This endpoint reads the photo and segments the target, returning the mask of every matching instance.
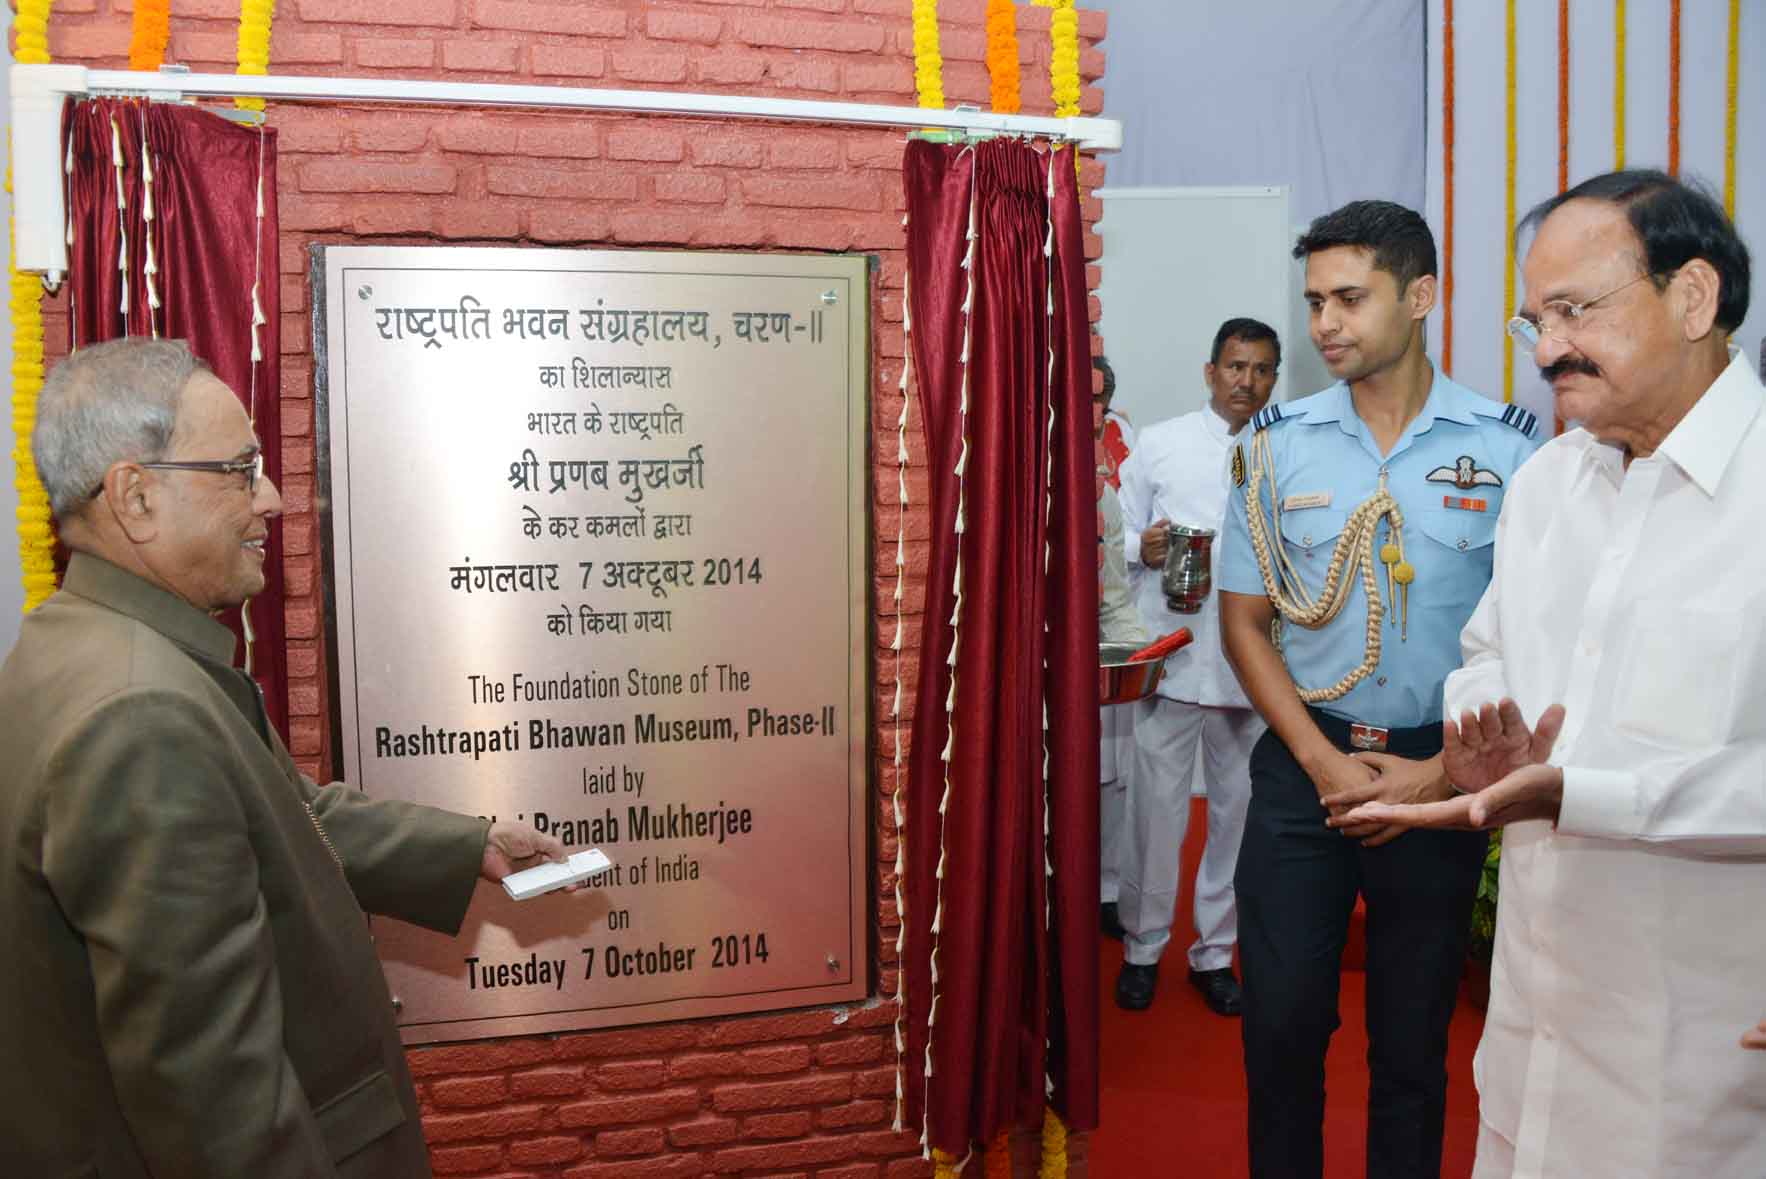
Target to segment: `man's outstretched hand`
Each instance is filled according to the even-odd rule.
[[[1561,806],[1563,785],[1562,769],[1547,765],[1528,765],[1480,791],[1443,801],[1416,805],[1393,805],[1372,801],[1347,812],[1340,820],[1345,823],[1376,823],[1408,828],[1431,828],[1484,830],[1531,819],[1557,820]]]

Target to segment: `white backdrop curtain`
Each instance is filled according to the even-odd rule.
[[[1110,187],[1285,185],[1291,189],[1291,216],[1301,223],[1356,198],[1382,198],[1421,209],[1424,198],[1425,109],[1424,0],[1243,0],[1222,4],[1169,0],[1080,0],[1109,15],[1104,114],[1125,121],[1125,149],[1107,162]]]

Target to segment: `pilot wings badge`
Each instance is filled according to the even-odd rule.
[[[1463,455],[1458,457],[1453,467],[1441,466],[1434,469],[1425,476],[1427,481],[1452,484],[1463,490],[1469,490],[1479,486],[1503,486],[1503,480],[1495,471],[1478,468],[1473,457]]]

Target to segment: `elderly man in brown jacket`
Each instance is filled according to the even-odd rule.
[[[299,773],[269,723],[253,681],[230,666],[235,640],[211,615],[263,588],[264,537],[282,502],[262,470],[257,440],[236,396],[178,342],[125,340],[81,350],[56,369],[43,390],[32,448],[71,559],[63,589],[27,618],[0,675],[0,932],[9,960],[0,980],[0,1170],[47,1179],[76,1176],[252,1179],[429,1175],[416,1101],[363,912],[381,913],[450,933],[459,929],[479,875],[495,880],[524,864],[565,857],[561,845],[527,827],[369,799],[341,783],[320,788]]]

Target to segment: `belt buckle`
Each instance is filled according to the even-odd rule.
[[[1371,751],[1382,751],[1386,749],[1390,729],[1363,724],[1350,724],[1349,743],[1358,750]]]

